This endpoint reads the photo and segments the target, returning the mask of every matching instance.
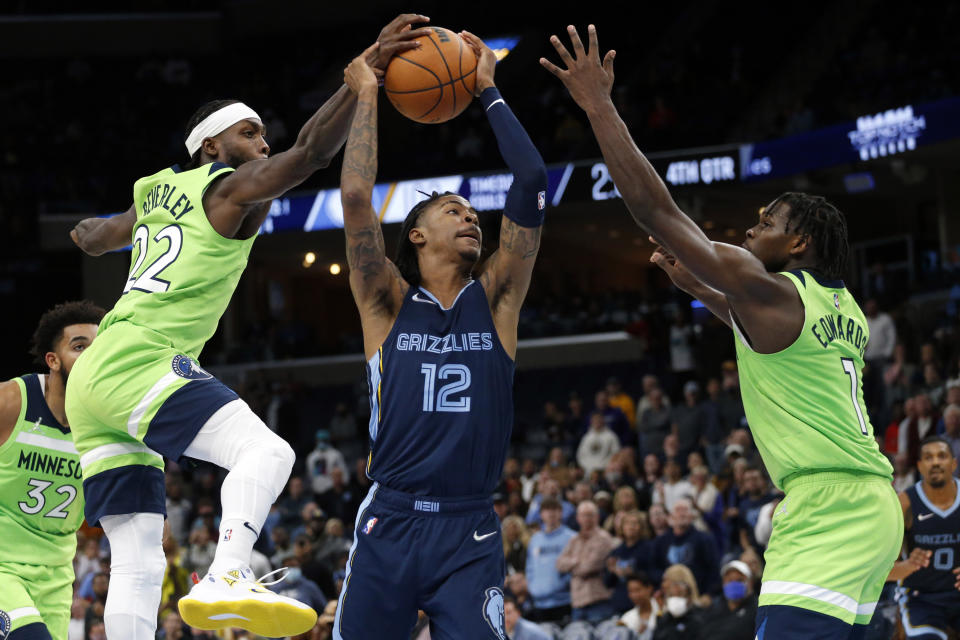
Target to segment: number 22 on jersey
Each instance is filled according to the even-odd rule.
[[[148,226],[144,224],[137,227],[133,243],[137,256],[124,289],[124,294],[134,290],[149,293],[166,292],[170,286],[170,282],[157,277],[179,257],[183,242],[183,234],[179,225],[173,224],[166,226],[157,232],[151,240]],[[148,266],[140,273],[141,268],[147,259],[149,253],[152,259]]]

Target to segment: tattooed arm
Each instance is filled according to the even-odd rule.
[[[536,256],[539,249],[547,184],[546,168],[539,153],[522,126],[500,95],[493,82],[496,61],[494,53],[478,38],[469,32],[461,32],[461,36],[473,49],[478,58],[476,90],[495,135],[501,154],[515,177],[507,195],[501,226],[499,247],[484,264],[479,279],[486,292],[501,343],[511,357],[515,357],[519,313],[530,284]]]
[[[345,83],[357,94],[358,103],[346,144],[341,176],[341,197],[343,210],[347,260],[350,270],[349,281],[362,321],[366,356],[371,358],[390,332],[408,286],[401,277],[398,269],[386,256],[383,236],[378,218],[371,202],[377,167],[377,108],[378,88],[377,79],[367,60],[367,55],[376,45],[353,60],[345,71]]]

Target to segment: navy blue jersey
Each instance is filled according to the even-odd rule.
[[[916,571],[903,580],[903,587],[920,592],[954,592],[956,576],[952,572],[960,560],[960,480],[953,478],[958,488],[956,500],[947,510],[938,509],[925,495],[920,482],[906,490],[910,503],[912,514],[912,524],[907,534],[907,544],[908,552],[919,547],[933,552],[928,567]]]
[[[509,443],[513,419],[512,391],[514,364],[499,342],[485,290],[476,280],[465,286],[449,309],[443,309],[438,300],[423,288],[409,288],[393,327],[383,345],[367,364],[371,401],[369,477],[387,488],[417,495],[445,497],[488,497],[498,484]]]

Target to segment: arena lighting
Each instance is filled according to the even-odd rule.
[[[302,262],[302,266],[305,268],[309,268],[315,263],[316,259],[316,254],[313,252],[307,252],[304,256]]]
[[[332,263],[329,268],[330,273],[333,275],[339,275],[341,272],[341,267],[339,263]]]

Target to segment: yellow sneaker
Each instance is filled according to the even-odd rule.
[[[314,628],[318,615],[311,607],[294,599],[276,594],[264,587],[278,582],[284,578],[264,583],[264,579],[280,570],[267,574],[260,579],[255,579],[250,568],[243,567],[221,573],[209,573],[191,589],[190,593],[179,600],[178,606],[182,619],[192,627],[207,630],[216,630],[226,628],[242,628],[261,636],[274,637],[296,636]]]

